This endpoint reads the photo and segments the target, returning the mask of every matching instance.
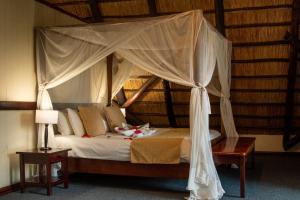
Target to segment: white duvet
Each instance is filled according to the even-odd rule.
[[[90,138],[83,138],[73,135],[66,136],[58,135],[55,138],[55,143],[58,148],[71,148],[72,150],[68,152],[70,157],[75,157],[95,159],[109,160],[122,161],[130,161],[130,146],[131,140],[123,138],[127,137],[117,134],[109,133],[108,134]],[[190,137],[185,137],[181,145],[181,160],[188,163],[190,155]],[[181,131],[187,132],[190,129],[186,128],[157,128],[157,134],[167,131],[171,130],[176,132]],[[210,130],[210,139],[213,140],[221,135],[218,131],[214,130]]]

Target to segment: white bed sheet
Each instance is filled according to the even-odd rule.
[[[71,148],[72,150],[68,152],[70,157],[75,157],[95,159],[109,160],[122,161],[130,161],[130,146],[131,140],[125,139],[124,140],[125,136],[120,135],[111,133],[106,133],[108,134],[90,138],[83,138],[73,135],[66,136],[58,135],[55,138],[55,142],[58,148]],[[182,162],[188,162],[190,157],[190,137],[185,137],[181,145],[181,153],[180,157]],[[178,132],[185,131],[185,132],[190,130],[187,128],[158,128],[157,130],[158,134],[163,132],[172,130]],[[210,139],[212,140],[220,136],[220,132],[214,130],[210,130]]]

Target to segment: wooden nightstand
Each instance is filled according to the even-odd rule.
[[[68,188],[68,152],[72,149],[53,149],[46,151],[42,151],[38,149],[34,149],[30,150],[16,152],[20,157],[20,187],[22,194],[24,191],[26,186],[42,186],[47,188],[47,195],[52,195],[52,186],[64,183],[64,188]],[[29,178],[29,180],[25,180],[25,164],[39,164],[39,176],[37,177]],[[52,177],[51,172],[51,164],[57,163],[61,161],[61,167],[62,175],[59,177]],[[44,166],[46,169],[46,175],[43,174],[43,170]]]

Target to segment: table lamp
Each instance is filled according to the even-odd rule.
[[[49,148],[48,145],[48,125],[51,124],[57,124],[58,118],[58,111],[52,110],[36,110],[36,111],[35,123],[41,124],[45,124],[44,141],[44,147],[42,147],[39,149],[44,151],[47,150],[51,150],[50,146]]]

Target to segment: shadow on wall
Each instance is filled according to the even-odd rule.
[[[36,126],[34,122],[35,112],[33,111],[21,111],[19,115],[16,120],[20,121],[19,122],[18,127],[14,127],[12,131],[16,131],[16,133],[13,133],[14,135],[12,139],[13,143],[10,143],[8,147],[9,151],[7,152],[7,156],[9,163],[9,179],[11,184],[19,182],[20,173],[19,168],[19,157],[16,153],[16,151],[35,148],[37,139],[36,134]],[[26,165],[26,177],[30,176],[34,174],[35,174],[35,167],[32,165]],[[14,137],[18,137],[18,140],[15,140]]]

